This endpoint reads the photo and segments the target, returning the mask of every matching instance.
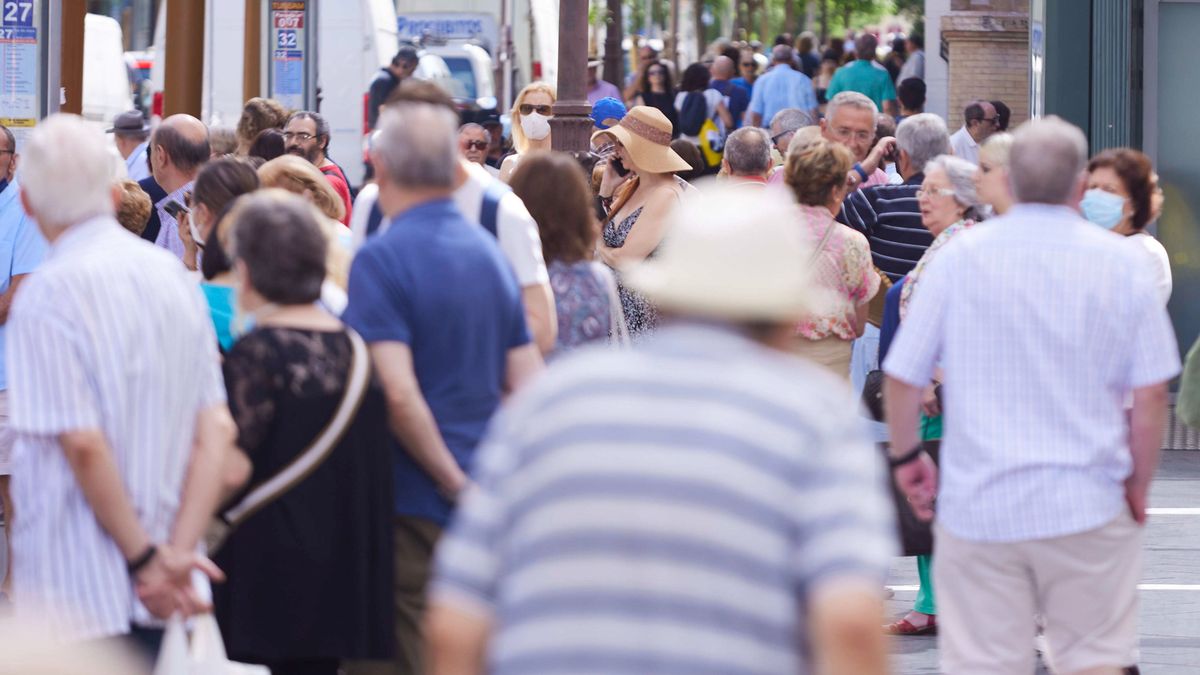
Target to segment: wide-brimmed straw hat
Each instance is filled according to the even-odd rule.
[[[711,187],[687,193],[671,218],[668,233],[655,256],[623,269],[625,284],[645,295],[658,308],[684,315],[741,322],[768,321],[787,323],[819,311],[828,299],[810,275],[812,243],[805,236],[795,206],[789,202],[785,194],[743,184]],[[844,227],[834,222],[831,227]]]
[[[595,132],[592,137],[593,142],[602,135],[610,135],[624,146],[638,169],[652,173],[670,173],[678,171],[690,171],[692,167],[670,148],[673,132],[672,124],[660,110],[648,106],[636,106],[629,110],[617,125],[605,130]]]

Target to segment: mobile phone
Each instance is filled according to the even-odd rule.
[[[174,219],[178,220],[181,214],[190,214],[190,209],[189,209],[178,201],[173,200],[164,205],[163,210]]]
[[[609,161],[610,163],[619,176],[623,177],[627,176],[630,172],[628,168],[624,166],[623,162],[618,158],[615,157]]]

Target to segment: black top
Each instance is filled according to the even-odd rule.
[[[875,266],[888,275],[893,283],[911,271],[934,239],[923,224],[916,193],[925,179],[921,172],[899,185],[878,185],[853,191],[844,201],[838,220],[862,233],[867,237]]]
[[[642,99],[644,105],[655,108],[661,111],[672,124],[673,132],[672,137],[677,139],[680,135],[678,117],[678,113],[675,107],[675,95],[669,92],[663,93],[658,93],[651,91],[644,91],[639,94]]]
[[[152,206],[149,220],[146,227],[141,236],[144,239],[152,243],[156,241],[158,235],[161,228],[161,224],[157,209],[157,204],[163,200],[167,195],[165,189],[161,187],[153,177],[148,177],[137,182],[139,186],[146,192],[150,199]]]
[[[368,127],[373,130],[377,125],[380,106],[385,103],[388,97],[401,81],[395,76],[389,68],[383,66],[369,84],[367,113],[368,121]]]
[[[328,457],[311,474],[277,500],[250,516],[228,539],[214,559],[229,579],[214,586],[215,612],[231,659],[255,662],[299,659],[390,658],[394,657],[391,526],[392,475],[384,397],[379,387],[372,383],[349,430]],[[261,327],[237,341],[223,361],[230,408],[238,426],[238,444],[254,464],[248,490],[273,476],[295,459],[330,421],[344,393],[352,359],[352,346],[346,333]]]

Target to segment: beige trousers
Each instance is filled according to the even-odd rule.
[[[852,342],[836,337],[829,337],[819,340],[810,340],[803,338],[797,338],[794,342],[793,353],[801,357],[818,364],[824,366],[846,380],[850,380],[850,369],[852,354]]]
[[[941,671],[946,675],[1030,675],[1035,669],[1035,614],[1042,615],[1049,651],[1045,656],[1053,673],[1065,675],[1101,667],[1123,668],[1137,663],[1137,585],[1141,571],[1142,530],[1125,510],[1119,517],[1099,529],[1056,538],[1012,543],[989,543],[961,540],[935,525],[934,581],[937,591]]]

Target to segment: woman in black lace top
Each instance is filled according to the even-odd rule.
[[[337,674],[340,660],[393,657],[391,514],[392,488],[385,406],[381,390],[371,383],[348,430],[325,460],[286,493],[249,517],[228,539],[215,558],[229,579],[214,589],[215,609],[229,655],[234,660],[267,664],[274,674]],[[236,342],[225,358],[224,368],[230,408],[238,425],[238,445],[253,464],[250,480],[235,501],[294,461],[332,420],[346,389],[354,354],[347,328],[315,305],[325,276],[326,241],[308,204],[284,192],[268,190],[241,199],[233,213],[232,247],[239,284],[238,306],[254,319],[255,329]]]

